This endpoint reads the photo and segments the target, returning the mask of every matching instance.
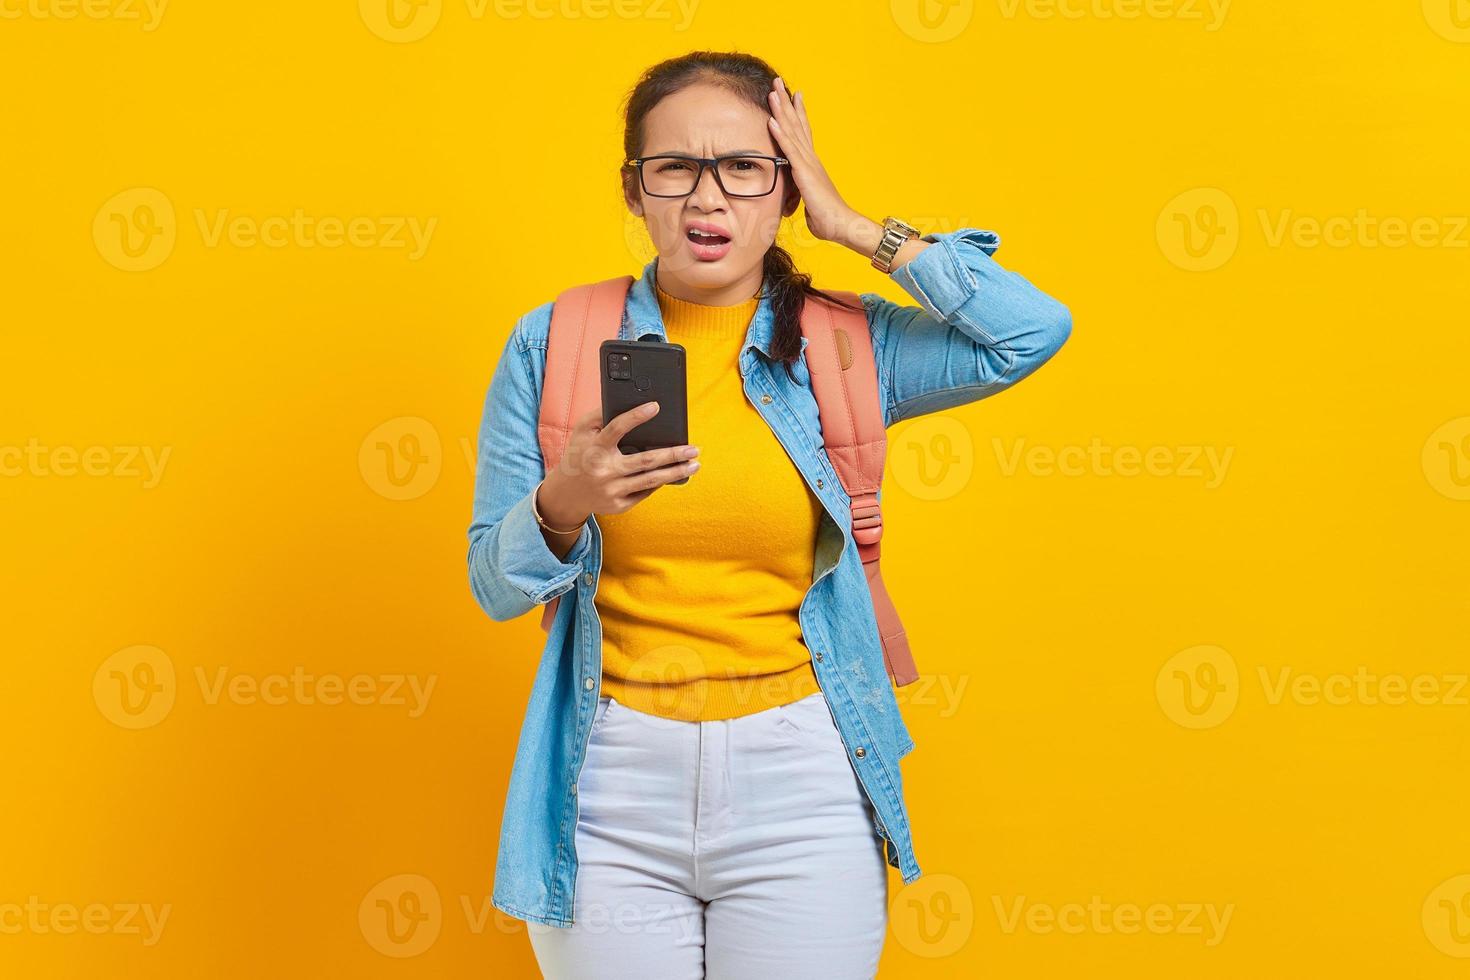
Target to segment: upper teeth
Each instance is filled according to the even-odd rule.
[[[691,229],[691,233],[707,237],[723,237],[716,233],[703,231],[699,229]]]

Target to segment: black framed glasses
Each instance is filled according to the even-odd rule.
[[[763,197],[773,192],[780,166],[789,166],[789,160],[783,157],[757,154],[732,154],[709,159],[677,154],[661,154],[626,160],[624,165],[637,168],[643,193],[655,197],[674,198],[688,196],[696,189],[706,167],[713,171],[717,184],[726,196],[741,198]]]

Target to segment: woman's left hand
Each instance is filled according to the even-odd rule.
[[[783,156],[790,161],[790,171],[804,203],[808,228],[818,240],[843,242],[856,223],[863,220],[842,198],[814,151],[811,128],[801,92],[796,94],[794,103],[787,93],[783,80],[777,77],[768,98],[772,113],[767,122]]]

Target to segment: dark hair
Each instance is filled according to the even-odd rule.
[[[664,98],[696,83],[709,83],[721,86],[768,113],[767,93],[771,92],[777,73],[767,62],[751,54],[700,50],[669,59],[647,69],[624,101],[624,160],[636,158],[643,152],[643,127],[647,114]],[[772,359],[782,362],[789,377],[800,352],[800,315],[808,297],[816,297],[847,309],[861,309],[811,285],[811,275],[799,271],[790,253],[773,243],[764,256],[763,272],[774,315],[774,331],[771,346]],[[638,191],[636,169],[625,164],[622,169],[624,199],[636,199]],[[782,213],[798,201],[799,193],[787,170]]]

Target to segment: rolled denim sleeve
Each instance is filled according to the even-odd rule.
[[[491,379],[479,430],[473,516],[469,532],[468,566],[471,589],[480,607],[497,622],[513,619],[573,587],[591,543],[591,528],[584,522],[580,535],[564,559],[558,559],[547,544],[534,517],[531,494],[546,472],[537,434],[540,394],[533,382],[527,352],[519,345],[517,328],[509,338]]]
[[[1001,242],[996,233],[976,228],[921,236],[930,246],[890,274],[920,305],[902,306],[873,293],[862,294],[877,357],[887,424],[965,404],[1002,391],[1036,370],[1061,348],[1072,332],[1069,308],[991,258]]]

